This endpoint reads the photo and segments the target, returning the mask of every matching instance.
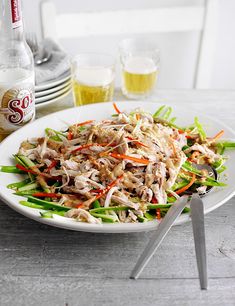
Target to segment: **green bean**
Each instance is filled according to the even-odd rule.
[[[48,209],[54,209],[60,211],[60,210],[63,211],[68,211],[72,208],[70,207],[63,206],[57,203],[53,202],[46,201],[41,199],[35,198],[37,197],[28,196],[28,201],[34,203],[41,205],[45,208]]]
[[[25,172],[19,169],[15,166],[0,166],[0,172],[10,173],[25,174]]]
[[[112,206],[110,207],[102,207],[91,209],[88,211],[91,213],[103,212],[110,211],[128,211],[126,210],[133,209],[127,206]]]
[[[210,177],[206,177],[206,180],[202,182],[201,183],[201,184],[211,186],[218,186],[222,187],[227,186],[225,183],[216,181],[216,180]],[[199,170],[195,168],[187,161],[182,165],[182,168],[201,177],[203,176]]]
[[[25,167],[28,167],[24,161],[19,157],[23,155],[16,155],[18,154],[14,155],[15,161],[19,164]],[[31,173],[27,173],[31,181],[34,181],[35,176]]]
[[[177,128],[176,129],[184,131],[186,129],[182,127],[180,127],[177,125],[171,122],[161,118],[157,117],[155,118],[154,116],[154,121],[158,123],[160,123],[164,125],[166,125],[173,128]]]
[[[173,205],[171,204],[148,204],[147,207],[147,209],[156,209],[161,208],[159,209],[164,208],[169,208]]]
[[[19,201],[20,204],[24,206],[31,207],[29,208],[43,209],[43,206],[33,203],[26,201]]]
[[[177,183],[176,183],[172,186],[171,190],[174,191],[183,187],[187,185],[189,182],[187,179],[183,179],[181,182]]]
[[[32,183],[25,185],[19,188],[18,189],[19,192],[27,191],[32,190],[38,187],[40,185],[36,182],[32,182]]]
[[[225,171],[227,168],[226,166],[222,166],[218,169],[217,170],[218,175],[219,174]]]
[[[176,200],[176,198],[172,196],[173,197],[169,197],[168,195],[167,200],[167,204],[174,203]]]
[[[148,219],[141,216],[137,216],[137,218],[140,223],[144,223],[144,222],[148,221]]]
[[[144,215],[146,219],[147,217],[147,220],[151,221],[155,219],[155,216],[154,216],[148,212],[145,212]]]
[[[43,212],[40,212],[41,218],[53,218],[53,215],[51,211],[47,211]]]
[[[99,208],[101,207],[99,201],[97,200],[96,199],[93,203],[93,207],[94,209]]]
[[[65,137],[65,135],[64,134],[60,132],[50,128],[46,128],[45,131],[46,135],[49,136],[50,136],[50,138],[56,141],[61,142],[62,140],[60,137],[60,136]],[[51,134],[53,133],[56,135],[54,136],[49,135]]]
[[[117,221],[117,218],[113,216],[109,215],[102,214],[94,212],[91,212],[89,211],[91,215],[97,218],[101,218],[103,222],[114,223]]]
[[[17,191],[13,194],[20,196],[27,196],[35,194],[33,193],[41,192],[41,190],[34,189],[32,190],[18,191]]]
[[[224,146],[222,147],[229,148],[235,148],[235,142],[231,141],[225,141],[223,142],[219,142]]]
[[[17,155],[17,156],[24,164],[26,166],[29,168],[35,167],[36,166],[34,162],[33,162],[27,157],[23,155]]]
[[[28,178],[24,180],[19,182],[13,183],[7,185],[7,188],[12,189],[17,189],[22,187],[26,185],[30,182],[30,178],[29,180]]]

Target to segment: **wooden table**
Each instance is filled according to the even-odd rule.
[[[89,305],[129,305],[143,306],[148,305],[207,305],[235,305],[235,197],[223,206],[206,216],[206,226],[208,257],[209,291],[200,291],[196,268],[191,223],[175,227],[168,235],[156,254],[147,267],[139,280],[135,281],[129,279],[130,272],[149,239],[150,233],[118,234],[95,234],[69,231],[50,227],[25,218],[7,207],[4,203],[0,203],[0,305],[18,306],[41,305],[45,306],[76,305],[82,306]],[[226,91],[158,90],[150,100],[170,104],[174,102],[195,109],[195,113],[207,113],[223,120],[235,129],[235,91]],[[70,103],[65,103],[64,107],[68,107]]]

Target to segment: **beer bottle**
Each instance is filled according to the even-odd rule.
[[[21,0],[0,0],[0,82],[0,141],[8,135],[34,119],[35,115],[35,99],[34,88],[35,84],[34,77],[34,71],[33,56],[31,51],[27,44],[24,36],[23,23],[21,9]]]

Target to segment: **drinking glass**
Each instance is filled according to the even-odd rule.
[[[124,95],[128,98],[135,99],[144,98],[151,94],[156,84],[157,79],[159,70],[160,54],[155,42],[152,40],[144,38],[138,38],[134,39],[126,39],[121,42],[119,50],[122,69],[122,91]]]
[[[113,99],[114,81],[114,66],[115,62],[113,57],[106,54],[87,53],[77,55],[73,60],[72,64],[73,78],[73,89],[75,104],[77,106],[93,103],[104,102],[110,101]]]

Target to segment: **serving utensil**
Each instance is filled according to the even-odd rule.
[[[135,279],[137,279],[156,251],[160,245],[164,238],[171,228],[174,222],[181,213],[187,204],[188,202],[188,196],[184,196],[177,200],[170,208],[164,218],[161,222],[157,228],[156,232],[154,234],[147,245],[144,251],[137,262],[131,274],[130,278]]]
[[[193,194],[190,202],[192,223],[196,256],[199,275],[201,289],[207,289],[207,271],[206,248],[205,237],[204,214],[204,209],[203,202],[201,198],[203,196],[214,188],[213,186],[208,186],[206,190],[202,193],[197,193]],[[150,240],[147,246],[137,262],[131,274],[130,278],[137,279],[159,246],[177,218],[181,213],[186,205],[188,201],[188,197],[183,196],[172,205],[158,227],[156,232]],[[193,166],[199,170],[206,169],[210,177],[217,179],[217,172],[211,167],[207,165],[201,165],[193,164]]]
[[[198,272],[199,274],[200,286],[202,290],[207,288],[208,279],[207,274],[207,264],[206,247],[205,236],[204,213],[204,207],[203,202],[199,195],[197,194],[193,194],[192,199],[190,204],[191,212],[192,225],[193,231],[195,249],[197,264]]]

